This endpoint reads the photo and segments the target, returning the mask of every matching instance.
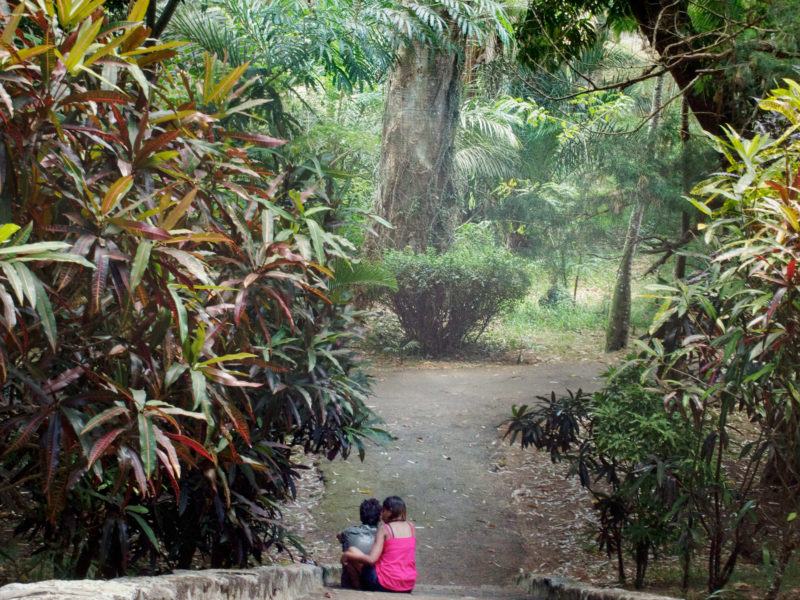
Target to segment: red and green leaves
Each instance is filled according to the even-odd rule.
[[[125,23],[108,26],[102,0],[43,0],[18,4],[0,34],[1,144],[8,150],[1,194],[12,189],[11,222],[0,228],[0,381],[13,379],[14,409],[20,418],[1,424],[0,460],[18,468],[0,487],[17,488],[48,503],[42,513],[20,506],[33,519],[45,512],[51,524],[70,518],[88,536],[111,527],[118,537],[90,540],[93,548],[116,543],[120,556],[127,552],[126,528],[152,547],[174,547],[168,530],[160,528],[152,513],[166,511],[175,523],[179,497],[189,507],[223,506],[222,524],[199,512],[183,539],[220,528],[259,553],[270,536],[272,503],[287,492],[294,476],[287,442],[347,453],[358,426],[345,435],[335,425],[363,422],[362,386],[347,379],[348,362],[334,350],[350,323],[326,297],[328,257],[348,253],[347,241],[331,233],[326,223],[333,210],[314,198],[315,182],[289,194],[295,178],[262,161],[259,148],[276,149],[285,142],[258,131],[222,130],[218,119],[233,114],[243,117],[263,101],[243,99],[245,65],[230,70],[210,59],[199,83],[202,105],[189,97],[170,104],[159,94],[163,60],[174,52],[174,44],[147,45],[149,33],[143,26],[148,0],[136,0]]]

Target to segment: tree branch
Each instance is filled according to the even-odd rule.
[[[174,14],[181,0],[169,0],[167,6],[165,7],[157,21],[153,23],[151,36],[154,38],[160,38]],[[151,0],[151,6],[156,4],[155,0]]]

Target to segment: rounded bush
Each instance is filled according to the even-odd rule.
[[[440,356],[456,350],[472,337],[472,342],[478,338],[492,318],[525,296],[530,286],[526,263],[502,248],[483,246],[477,247],[462,243],[441,254],[430,248],[424,253],[389,251],[385,256],[385,265],[397,280],[398,290],[388,295],[389,299],[405,333],[410,338],[417,341],[421,352],[427,355]]]

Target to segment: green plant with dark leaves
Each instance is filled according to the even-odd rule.
[[[618,528],[617,539],[642,540],[652,545],[679,534],[674,551],[682,556],[685,591],[692,554],[696,548],[707,548],[707,591],[715,595],[725,588],[756,530],[765,556],[773,558],[773,579],[765,597],[777,598],[785,570],[799,544],[797,485],[800,480],[800,441],[797,411],[800,289],[797,284],[797,264],[800,259],[800,141],[800,84],[789,80],[761,103],[761,108],[774,114],[767,119],[782,126],[782,134],[774,139],[762,134],[747,140],[731,129],[716,142],[729,167],[696,187],[691,203],[707,217],[704,239],[691,253],[698,269],[684,281],[651,286],[652,296],[662,302],[647,339],[636,341],[640,353],[625,366],[623,383],[617,376],[585,406],[564,405],[514,409],[509,435],[568,458],[584,482],[591,484],[593,473],[606,477],[614,493],[625,490],[626,479],[607,475],[621,466],[620,456],[630,461],[638,490],[651,489],[649,504],[641,504],[655,519],[634,530],[618,526],[634,517],[625,503],[601,515],[602,524]]]
[[[579,478],[581,485],[592,493],[599,514],[597,538],[600,547],[616,558],[619,580],[626,580],[624,556],[627,550],[634,558],[636,567],[635,586],[640,589],[644,584],[650,558],[674,546],[682,532],[676,516],[686,504],[687,496],[680,488],[686,466],[691,470],[695,436],[679,417],[665,412],[660,394],[644,389],[640,383],[641,370],[627,369],[619,371],[613,369],[605,374],[607,385],[592,396],[579,391],[563,397],[536,397],[543,402],[539,405],[514,407],[506,434],[512,444],[519,438],[522,447],[532,446],[549,452],[554,463],[565,459],[570,464],[570,474]]]
[[[132,568],[188,567],[199,550],[216,566],[243,565],[275,544],[282,548],[294,540],[281,527],[279,500],[293,493],[296,469],[291,458],[292,446],[332,456],[364,451],[364,437],[383,437],[363,401],[370,388],[347,344],[356,333],[348,305],[327,296],[330,258],[348,259],[349,243],[332,231],[335,208],[314,190],[325,185],[308,174],[274,173],[259,160],[284,141],[253,132],[225,129],[226,118],[255,106],[241,101],[247,64],[230,70],[208,57],[200,80],[181,74],[183,101],[165,93],[161,63],[173,55],[175,43],[147,44],[149,31],[141,25],[148,0],[134,2],[124,22],[110,22],[100,0],[14,2],[12,14],[3,16],[0,78],[2,205],[9,223],[0,230],[0,326],[0,374],[4,391],[0,403],[0,497],[18,521],[16,529],[36,542],[57,576],[116,576]]]
[[[800,448],[796,404],[798,396],[798,312],[800,297],[796,274],[800,251],[798,186],[800,182],[800,146],[796,138],[800,121],[800,85],[788,80],[785,88],[777,89],[760,104],[783,129],[776,139],[761,134],[746,140],[730,129],[716,142],[729,167],[697,187],[692,202],[708,219],[698,271],[684,283],[657,287],[653,293],[663,302],[652,327],[653,338],[641,345],[651,372],[657,373],[669,407],[682,412],[694,424],[713,419],[718,424],[704,444],[716,471],[733,473],[736,486],[724,485],[710,495],[704,526],[711,546],[708,580],[709,592],[720,589],[729,578],[742,548],[741,513],[756,510],[761,523],[773,532],[766,540],[777,556],[775,576],[767,597],[776,597],[785,567],[800,542],[796,516],[800,510],[796,493],[800,475]],[[740,459],[748,468],[731,469],[725,462],[732,444],[743,438],[749,442],[742,445]],[[742,435],[736,423],[745,417],[756,432]]]

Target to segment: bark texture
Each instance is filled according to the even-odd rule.
[[[624,348],[627,344],[630,326],[631,304],[631,277],[633,261],[638,243],[645,204],[640,197],[636,202],[631,214],[620,264],[617,274],[606,336],[606,352],[612,352]]]
[[[702,46],[711,42],[699,35],[686,35],[692,28],[689,14],[690,0],[642,0],[629,2],[631,12],[643,36],[647,38],[660,58],[660,62],[671,74],[700,125],[706,131],[715,135],[722,135],[722,124],[729,123],[741,128],[746,117],[737,106],[725,102],[725,71],[719,68],[719,62],[725,55],[714,54]],[[715,83],[699,88],[694,85],[703,75],[710,76]],[[734,41],[731,36],[726,45],[730,46]],[[732,90],[728,81],[728,94]]]
[[[684,194],[689,194],[691,186],[690,175],[690,163],[691,158],[687,150],[687,145],[690,139],[689,120],[689,109],[688,104],[684,98],[681,108],[681,124],[680,137],[682,145],[682,157],[681,161],[682,173],[682,190]],[[684,209],[681,214],[681,240],[685,242],[688,238],[691,227],[691,218],[688,210]],[[686,254],[679,254],[676,262],[675,271],[675,278],[679,280],[684,280],[686,273]]]
[[[463,61],[457,52],[447,53],[415,45],[402,51],[400,60],[389,78],[384,116],[381,154],[376,202],[377,213],[392,223],[395,227],[383,234],[377,244],[381,248],[403,249],[408,245],[417,252],[429,247],[446,248],[449,244],[456,219],[456,194],[453,178],[454,139],[458,125]]]

